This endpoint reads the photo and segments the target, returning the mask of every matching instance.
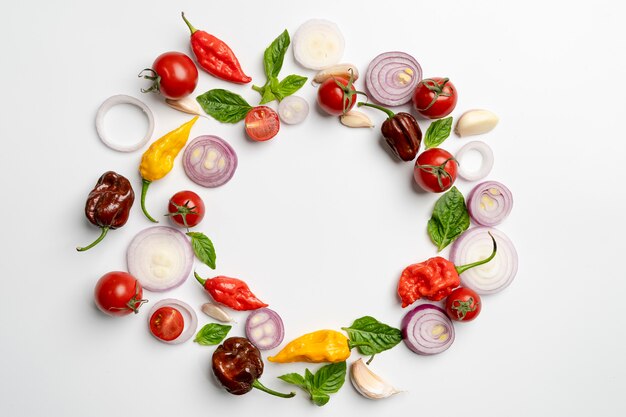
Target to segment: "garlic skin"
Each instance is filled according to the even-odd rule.
[[[207,302],[201,306],[201,311],[210,317],[217,320],[221,322],[232,322],[233,320],[226,311],[219,306],[213,303]]]
[[[165,99],[166,104],[171,107],[179,111],[193,115],[204,116],[204,115],[200,106],[194,98],[189,96],[179,100]]]
[[[355,128],[363,128],[361,127],[373,128],[374,125],[369,117],[365,114],[359,111],[352,110],[340,116],[340,122],[344,125],[348,127]]]
[[[370,370],[368,366],[364,363],[362,359],[359,359],[351,365],[350,372],[350,379],[354,387],[360,394],[369,399],[382,399],[387,398],[397,393],[401,392],[385,381]]]
[[[313,79],[313,83],[320,84],[330,78],[335,77],[341,77],[349,79],[352,74],[353,81],[355,81],[359,78],[359,74],[358,70],[355,65],[349,64],[339,64],[324,69],[318,72]]]
[[[455,133],[460,137],[483,134],[489,132],[498,124],[499,118],[493,113],[487,110],[477,109],[475,110],[470,110],[461,115],[457,122],[455,129]]]

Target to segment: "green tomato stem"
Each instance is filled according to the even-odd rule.
[[[358,108],[359,107],[365,106],[374,108],[382,111],[386,113],[387,114],[389,119],[393,118],[396,114],[394,112],[384,107],[373,104],[362,102],[357,103]]]
[[[491,255],[487,258],[473,263],[455,267],[457,272],[459,275],[469,269],[478,266],[485,264],[490,261],[495,257],[497,250],[497,244],[495,239],[491,233],[492,232],[488,232],[488,233],[492,240],[493,244],[493,249]]]
[[[89,245],[85,247],[77,247],[76,250],[80,252],[88,250],[96,245],[101,241],[103,240],[107,233],[110,227],[106,226],[101,228],[101,233],[99,237],[92,243]]]
[[[266,387],[265,387],[258,379],[254,381],[252,385],[253,387],[272,395],[283,398],[290,398],[295,396],[295,392],[291,392],[288,394],[278,392]]]
[[[147,210],[145,206],[145,200],[148,188],[151,183],[152,182],[147,180],[143,179],[142,178],[142,182],[141,203],[141,207],[144,214],[149,220],[155,223],[159,222],[153,218],[147,211]]]

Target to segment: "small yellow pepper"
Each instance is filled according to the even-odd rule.
[[[324,362],[343,362],[350,356],[351,342],[345,335],[337,331],[331,330],[321,330],[306,334],[290,342],[275,356],[268,357],[269,361],[278,363],[297,362],[311,362],[315,363]]]
[[[143,155],[139,168],[142,180],[141,208],[146,217],[153,222],[159,222],[149,215],[145,207],[145,197],[149,186],[151,182],[162,178],[170,172],[173,167],[174,161],[176,157],[185,145],[189,137],[191,128],[199,117],[196,116],[188,122],[173,130],[151,144]]]

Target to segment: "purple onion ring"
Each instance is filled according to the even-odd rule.
[[[513,205],[513,199],[511,191],[504,185],[496,181],[485,181],[475,186],[468,195],[467,202],[467,207],[470,215],[474,222],[483,226],[495,226],[501,223],[510,213]]]
[[[207,135],[203,135],[192,140],[186,148],[183,155],[183,167],[188,177],[194,182],[204,187],[211,188],[221,186],[230,180],[234,174],[238,164],[237,156],[233,148],[225,141],[217,136]]]
[[[403,52],[394,51],[380,54],[369,64],[365,78],[365,83],[370,97],[375,101],[380,104],[391,106],[398,106],[409,102],[417,85],[422,79],[422,71],[421,67],[415,58],[408,54]]]
[[[440,353],[448,349],[455,339],[455,332],[452,322],[448,317],[443,309],[432,304],[425,303],[418,306],[407,313],[403,319],[401,324],[403,339],[408,348],[421,355],[431,355]]]

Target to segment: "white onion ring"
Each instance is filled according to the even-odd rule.
[[[455,157],[458,163],[458,175],[466,180],[471,181],[479,180],[487,176],[493,167],[494,159],[493,152],[487,144],[481,141],[473,141],[464,145],[457,153]],[[475,151],[479,152],[482,158],[480,168],[475,171],[470,171],[463,166],[462,159],[470,151]]]
[[[115,95],[110,97],[102,103],[98,110],[96,117],[96,128],[98,135],[103,143],[108,147],[117,151],[124,152],[131,152],[139,149],[145,145],[151,138],[154,130],[154,116],[152,112],[146,104],[137,98],[126,95]],[[148,128],[144,137],[136,143],[130,145],[126,145],[114,142],[110,138],[106,133],[104,126],[104,119],[109,110],[113,107],[120,104],[128,104],[133,105],[141,109],[148,119]]]
[[[189,276],[193,265],[194,253],[187,237],[181,232],[171,227],[163,226],[155,226],[143,230],[134,237],[127,250],[127,264],[129,273],[137,278],[143,288],[149,291],[158,292],[166,291],[182,284]],[[174,271],[170,270],[173,263]]]
[[[504,185],[495,181],[487,181],[478,184],[472,189],[467,198],[467,207],[470,217],[478,224],[484,226],[495,226],[502,222],[509,214],[512,208],[513,202],[512,192]]]
[[[422,71],[421,67],[415,58],[404,52],[393,51],[380,54],[374,58],[368,67],[365,78],[365,84],[370,96],[373,100],[380,104],[391,106],[398,106],[409,102],[417,85],[422,79]]]
[[[200,185],[209,188],[221,186],[230,180],[234,174],[238,164],[237,156],[233,148],[226,141],[216,136],[208,135],[204,135],[196,138],[187,146],[183,154],[183,166],[187,175],[191,180]]]
[[[195,333],[197,329],[198,321],[196,313],[189,305],[182,301],[170,298],[171,299],[164,299],[156,303],[151,309],[148,316],[148,325],[152,317],[157,310],[162,307],[172,307],[179,311],[183,315],[184,323],[184,328],[182,333],[175,339],[168,341],[159,338],[153,335],[156,339],[164,343],[171,344],[178,344],[183,343],[190,339]]]
[[[431,355],[443,352],[449,348],[454,341],[455,337],[455,333],[452,321],[448,317],[443,309],[432,304],[425,303],[418,306],[407,313],[403,319],[401,324],[403,339],[408,348],[417,353],[423,355]]]
[[[488,231],[492,234],[497,243],[497,252],[494,258],[487,263],[467,270],[460,275],[462,286],[469,287],[481,295],[497,293],[509,286],[515,277],[518,267],[518,256],[513,244],[507,236],[498,229],[487,227],[475,227],[466,231],[453,243],[449,258],[455,265],[460,266],[479,261],[488,257],[493,249],[493,243]]]
[[[341,32],[335,23],[321,19],[311,19],[302,24],[297,30],[293,37],[293,49],[294,57],[303,67],[315,70],[320,70],[335,64],[339,62],[343,54],[345,46],[345,41]]]
[[[293,124],[293,125],[301,123],[307,118],[309,111],[309,106],[307,101],[303,97],[293,95],[284,98],[278,105],[278,113],[281,121],[287,124]]]

